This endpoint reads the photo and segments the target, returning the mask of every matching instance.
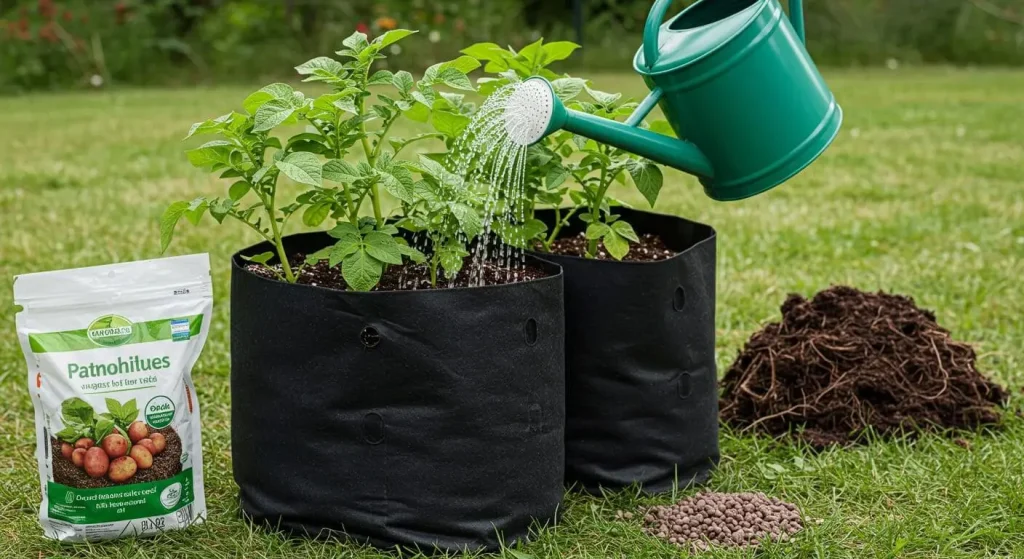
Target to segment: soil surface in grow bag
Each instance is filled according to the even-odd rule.
[[[551,275],[542,268],[530,262],[509,267],[493,262],[485,262],[481,274],[472,261],[472,257],[466,257],[463,268],[454,280],[450,281],[441,277],[442,272],[438,270],[437,288],[477,287],[491,285],[503,285],[539,279]],[[408,262],[402,265],[392,265],[388,267],[374,291],[387,291],[431,289],[429,266]],[[327,261],[321,261],[316,264],[305,266],[299,275],[296,283],[343,290],[347,290],[347,285],[343,278],[341,266],[331,268]],[[272,279],[279,279],[275,272],[281,273],[279,265],[273,265],[269,268],[260,264],[248,264],[245,269],[256,275]],[[305,259],[305,255],[297,255],[290,258],[293,271],[299,269]]]
[[[733,426],[774,435],[793,434],[817,448],[857,442],[869,427],[882,435],[926,429],[971,428],[1000,421],[999,406],[1007,400],[1006,390],[981,375],[975,368],[976,354],[971,346],[951,340],[949,331],[938,325],[934,313],[918,308],[910,297],[883,293],[871,294],[840,285],[821,291],[810,300],[791,294],[782,306],[782,322],[770,324],[754,334],[722,379],[721,420]]]
[[[666,260],[678,254],[676,251],[671,250],[660,236],[653,234],[644,234],[639,236],[640,243],[630,242],[630,251],[622,260],[627,261],[648,262]],[[551,245],[551,253],[566,256],[586,257],[589,242],[584,232],[574,236],[556,239]],[[598,246],[596,259],[603,260],[609,260],[613,259],[608,253],[602,240]],[[542,246],[537,246],[537,251],[543,256],[544,251]]]

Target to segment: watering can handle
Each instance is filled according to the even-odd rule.
[[[657,0],[651,10],[645,24],[643,45],[645,66],[651,70],[655,65],[659,56],[659,43],[658,39],[661,25],[669,8],[674,0]]]
[[[660,28],[667,12],[674,0],[657,0],[651,10],[645,24],[643,46],[645,66],[651,70],[655,65],[659,56],[659,39]],[[802,42],[805,42],[805,28],[804,23],[803,0],[789,0],[789,17],[793,27]]]

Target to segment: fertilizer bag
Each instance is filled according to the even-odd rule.
[[[212,289],[208,256],[204,254],[16,276],[14,286],[15,303],[23,308],[16,317],[18,335],[28,368],[28,383],[35,409],[36,454],[42,493],[40,519],[46,537],[63,541],[82,541],[151,534],[189,526],[205,519],[199,408],[190,374],[207,337],[212,309]]]

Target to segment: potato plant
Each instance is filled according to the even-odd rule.
[[[195,224],[207,213],[220,223],[229,217],[247,226],[273,245],[275,250],[250,258],[274,271],[282,280],[295,283],[302,267],[326,259],[331,267],[339,266],[348,288],[365,292],[376,286],[388,266],[427,261],[427,257],[407,243],[395,223],[409,229],[428,231],[432,243],[431,268],[434,274],[439,266],[450,275],[456,273],[455,254],[465,254],[465,236],[451,235],[449,218],[463,224],[475,210],[461,203],[459,195],[440,203],[436,171],[423,165],[399,160],[400,152],[414,143],[432,139],[454,140],[470,120],[464,113],[474,110],[461,95],[439,89],[476,91],[467,75],[481,65],[469,55],[428,68],[419,82],[407,71],[372,70],[375,62],[385,57],[386,48],[416,32],[402,29],[390,31],[370,41],[359,31],[344,40],[336,58],[320,56],[295,67],[306,82],[322,82],[332,91],[311,98],[285,84],[272,84],[250,95],[242,103],[245,113],[234,112],[193,125],[186,138],[211,133],[221,137],[187,152],[192,165],[220,174],[221,178],[233,180],[226,197],[203,198],[171,204],[161,219],[161,243],[165,250],[181,217]],[[311,255],[295,270],[282,242],[288,225],[295,215],[308,227],[319,227],[329,220],[328,231],[336,240],[334,245]],[[402,118],[431,123],[436,131],[404,139],[390,135],[391,127]],[[287,204],[280,199],[279,183],[282,176],[308,188]],[[386,216],[382,211],[383,192],[400,201],[400,215]],[[282,140],[271,134],[278,128],[296,124],[304,124],[306,130]],[[269,264],[276,259],[281,271]]]
[[[632,183],[653,208],[663,183],[662,172],[654,163],[614,147],[562,131],[551,135],[529,148],[526,173],[525,195],[513,215],[526,216],[522,223],[504,225],[499,231],[507,243],[549,251],[565,225],[575,217],[587,223],[588,257],[596,257],[600,241],[613,258],[620,260],[629,253],[629,242],[639,240],[632,227],[615,215],[614,208],[625,204],[609,195],[609,188],[614,184]],[[606,118],[624,120],[636,107],[638,103],[624,101],[621,94],[603,92],[592,88],[589,81],[567,75],[559,76],[548,68],[552,63],[568,58],[579,46],[568,42],[544,43],[542,39],[518,51],[491,43],[479,43],[462,52],[485,62],[484,71],[493,75],[477,80],[482,92],[491,92],[504,85],[538,75],[550,80],[556,94],[568,108]],[[557,223],[551,228],[532,217],[537,206],[554,208]],[[671,129],[665,121],[652,124],[656,131],[671,134]]]

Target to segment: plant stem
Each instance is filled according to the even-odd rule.
[[[574,207],[563,217],[559,217],[559,211],[556,207],[556,224],[545,245],[546,250],[550,253],[550,245],[557,239],[560,232],[563,227],[568,224],[572,216],[578,211],[579,207]]]
[[[367,136],[365,121],[359,123],[361,138],[361,144],[368,163],[371,168],[375,168],[375,165],[381,141],[379,138],[377,147],[371,149]],[[370,194],[375,218],[378,228],[382,228],[384,224],[381,213],[379,190],[376,184],[373,184],[370,189]],[[358,117],[364,116],[365,106],[365,97],[360,96],[358,103]],[[367,67],[367,71],[363,81],[366,82],[369,72],[369,67]]]
[[[358,225],[358,208],[355,204],[349,191],[347,185],[343,189],[343,193],[345,197],[349,211],[349,221],[354,225]]]
[[[375,220],[376,220],[378,229],[382,228],[384,224],[381,209],[378,185],[375,183],[371,186],[370,193],[372,205]]]
[[[435,252],[434,257],[430,261],[430,279],[432,288],[436,288],[437,282],[437,273],[438,259]]]
[[[275,198],[275,192],[268,195],[269,203],[267,210],[270,221],[273,239],[277,252],[286,280],[290,283],[296,283],[296,278],[293,273],[284,248],[281,232],[276,219]],[[276,184],[274,190],[276,191]]]
[[[607,179],[607,169],[602,167],[598,190],[596,196],[592,199],[591,214],[591,219],[595,222],[600,220],[600,210],[603,199],[612,181]],[[591,239],[588,243],[587,258],[595,258],[596,256],[599,239]]]
[[[249,227],[260,235],[265,240],[273,243],[274,239],[262,231],[258,228],[252,223],[242,218],[241,216],[234,212],[228,214]]]

